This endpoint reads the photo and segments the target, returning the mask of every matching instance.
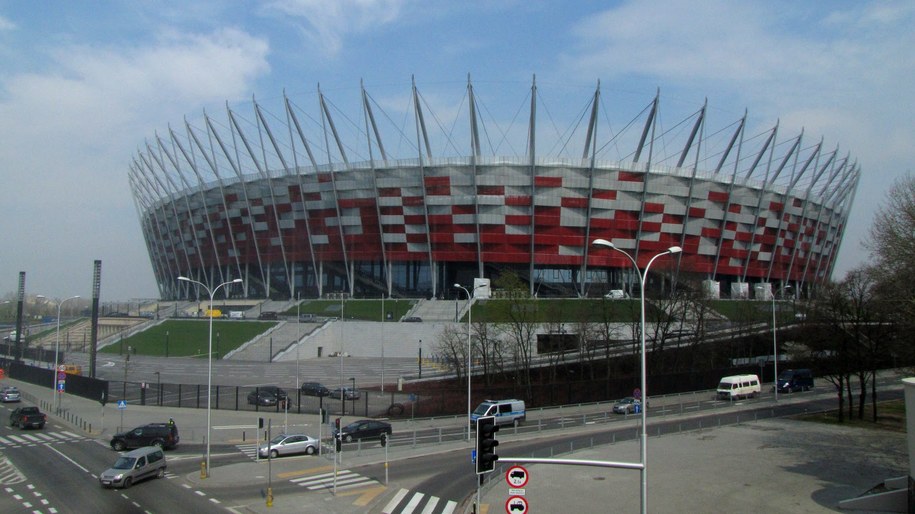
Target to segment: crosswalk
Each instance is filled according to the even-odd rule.
[[[443,501],[438,497],[429,495],[419,492],[415,492],[405,489],[400,489],[381,511],[384,514],[452,514],[457,507],[457,502],[453,501]]]
[[[85,440],[86,437],[67,431],[62,431],[58,432],[52,431],[38,431],[26,432],[24,431],[17,434],[0,435],[0,445],[13,448],[24,446],[32,446],[40,444],[50,444]]]
[[[336,477],[336,489],[351,489],[369,486],[380,486],[381,484],[376,480],[345,469],[337,470]],[[335,476],[333,472],[325,473],[292,479],[290,481],[309,490],[313,490],[330,489],[334,488]]]
[[[236,447],[238,449],[244,454],[253,460],[257,460],[258,447],[260,446],[256,443],[250,443],[246,444],[237,444]]]

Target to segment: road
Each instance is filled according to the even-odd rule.
[[[52,417],[43,429],[20,430],[12,428],[5,422],[0,430],[0,484],[6,494],[0,494],[0,512],[66,513],[71,512],[121,513],[186,512],[205,512],[213,510],[213,502],[189,491],[178,477],[196,469],[198,456],[187,453],[183,455],[169,453],[169,469],[164,480],[151,479],[128,490],[102,489],[98,483],[98,475],[113,464],[118,454],[102,442],[84,435],[67,426],[60,424]],[[0,408],[0,420],[7,421],[13,403]]]

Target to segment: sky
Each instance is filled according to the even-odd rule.
[[[808,1],[533,1],[362,0],[89,2],[0,0],[0,298],[14,298],[21,272],[26,272],[26,292],[60,299],[76,295],[90,298],[94,260],[102,260],[101,300],[109,302],[157,297],[158,293],[128,180],[129,163],[150,139],[190,120],[256,99],[280,112],[284,92],[294,101],[313,104],[318,85],[331,99],[358,98],[360,81],[383,101],[408,98],[412,81],[444,110],[459,103],[459,94],[470,76],[482,96],[508,90],[520,101],[535,74],[539,90],[555,95],[551,117],[577,116],[600,80],[603,101],[615,106],[623,122],[640,111],[660,90],[663,108],[686,115],[707,103],[720,128],[747,114],[756,127],[779,125],[780,140],[801,132],[859,163],[862,176],[833,279],[869,260],[865,242],[874,212],[884,201],[893,181],[912,170],[915,114],[915,2]]]

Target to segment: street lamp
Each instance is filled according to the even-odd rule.
[[[772,292],[772,327],[773,349],[773,353],[774,393],[774,401],[778,402],[778,373],[777,340],[776,317],[776,305],[775,298],[776,300],[775,289]],[[783,288],[783,299],[785,294],[785,290],[792,286],[786,284]]]
[[[471,340],[471,325],[472,299],[470,291],[456,282],[453,286],[462,290],[466,293],[468,300],[468,313],[467,336],[467,366],[466,370],[467,378],[467,440],[470,441],[471,433],[471,355],[472,351]]]
[[[69,300],[81,298],[77,295],[62,300],[58,305],[55,353],[54,365],[52,375],[52,394],[54,395],[52,398],[52,404],[57,405],[56,411],[59,411],[59,393],[57,393],[57,380],[59,352],[60,343],[61,311],[63,304]]]
[[[207,399],[207,421],[206,454],[205,478],[209,477],[210,467],[211,423],[212,376],[212,354],[213,332],[213,316],[212,314],[214,297],[219,288],[229,285],[244,282],[239,278],[226,282],[220,284],[211,290],[204,283],[179,275],[178,280],[196,284],[205,289],[209,295],[209,324],[208,347],[208,366]]]
[[[641,381],[640,386],[642,403],[640,411],[641,417],[640,449],[641,499],[641,513],[647,513],[647,411],[647,370],[646,347],[646,319],[645,296],[646,278],[650,267],[657,258],[670,254],[680,253],[683,249],[678,246],[673,246],[651,258],[646,265],[644,271],[640,271],[636,260],[628,253],[618,248],[611,242],[604,239],[596,239],[592,241],[592,246],[609,248],[625,255],[633,265],[640,280],[640,328],[641,332],[640,343],[640,353]]]

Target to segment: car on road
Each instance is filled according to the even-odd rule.
[[[402,322],[422,322],[422,318],[417,316],[410,316],[402,318]]]
[[[329,397],[337,399],[353,400],[361,398],[361,394],[358,389],[354,389],[350,387],[338,387],[329,393]]]
[[[165,456],[161,448],[153,447],[144,447],[129,452],[120,456],[111,468],[99,474],[99,483],[103,488],[116,487],[130,488],[135,482],[151,477],[164,478],[167,468]]]
[[[376,420],[362,419],[351,423],[345,426],[338,431],[334,429],[334,436],[336,437],[338,433],[343,442],[347,443],[360,440],[385,439],[392,434],[392,426],[388,423]]]
[[[330,391],[327,387],[322,384],[318,382],[303,382],[300,387],[301,392],[303,395],[314,396],[320,397],[329,395]]]
[[[278,315],[276,312],[270,311],[263,311],[265,312],[261,312],[258,316],[258,320],[278,320]]]
[[[270,442],[259,447],[258,452],[260,457],[266,458],[267,457],[275,458],[284,455],[304,454],[309,455],[313,455],[317,453],[320,443],[318,440],[305,434],[280,434],[270,440]]]
[[[627,397],[622,399],[621,399],[614,404],[612,408],[612,412],[619,414],[631,414],[636,412],[637,406],[641,406],[640,400],[636,399],[633,397]]]
[[[21,402],[21,394],[17,387],[11,386],[5,386],[0,393],[0,399],[3,403],[14,402]]]
[[[22,430],[33,427],[39,429],[43,429],[46,423],[47,416],[40,411],[38,407],[34,406],[28,406],[26,407],[20,407],[13,410],[10,415],[10,426],[17,426]]]
[[[179,443],[180,439],[177,427],[172,421],[165,423],[152,423],[140,426],[129,431],[116,434],[112,437],[110,444],[111,448],[116,451],[123,451],[129,449],[150,446],[155,446],[164,449],[172,449]]]

